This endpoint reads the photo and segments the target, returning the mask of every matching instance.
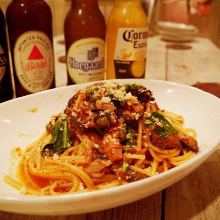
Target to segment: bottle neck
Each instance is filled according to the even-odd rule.
[[[39,1],[45,1],[43,0],[13,0],[13,2],[18,3],[31,3]]]
[[[74,7],[98,7],[98,3],[97,0],[72,0],[72,7],[71,5],[72,9]]]
[[[119,3],[128,2],[136,2],[141,3],[141,0],[115,0],[116,3],[121,2]]]
[[[13,2],[31,2],[38,1],[40,0],[13,0]],[[43,1],[44,1],[45,0],[43,0]]]
[[[125,5],[129,4],[130,6],[130,4],[137,5],[141,5],[141,0],[115,0],[115,5],[124,5],[125,3]]]

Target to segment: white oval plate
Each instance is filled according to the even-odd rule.
[[[184,34],[185,33],[194,33],[194,34],[198,33],[198,29],[194,26],[193,25],[189,25],[181,23],[169,22],[158,22],[158,27],[163,30],[171,32],[176,32]]]
[[[0,105],[0,131],[1,135],[0,144],[0,210],[19,213],[45,215],[62,215],[86,213],[101,210],[118,206],[146,197],[163,189],[178,181],[196,168],[212,154],[220,141],[220,99],[214,96],[192,87],[165,81],[129,80],[116,80],[121,83],[135,82],[143,84],[153,91],[154,96],[160,107],[177,113],[183,115],[185,119],[185,126],[195,128],[197,132],[200,151],[195,157],[180,166],[158,175],[135,182],[109,189],[90,192],[59,196],[28,196],[22,195],[16,190],[5,183],[2,178],[8,172],[10,151],[16,146],[25,146],[38,138],[44,130],[45,125],[53,114],[62,111],[67,104],[67,102],[76,90],[85,86],[85,84],[59,88],[43,92],[9,101]]]
[[[173,36],[175,35],[164,33],[166,34],[159,32],[160,35],[162,40],[172,41],[177,42],[188,42],[194,40],[195,36],[196,35],[185,35],[187,36],[183,35]]]

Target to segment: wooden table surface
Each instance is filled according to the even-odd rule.
[[[199,219],[215,220],[220,219],[220,145],[219,148],[207,161],[191,174],[177,183],[162,191],[147,198],[124,206],[98,212],[81,215],[67,216],[56,216],[52,217],[42,216],[30,216],[0,212],[0,220],[154,220],[164,219],[168,220]],[[148,49],[148,61],[146,79],[156,79],[173,81],[191,85],[200,82],[220,82],[220,51],[210,40],[203,38],[197,38],[194,42],[185,44],[187,47],[184,49],[173,49],[174,45],[170,42],[161,41],[159,37],[149,38]],[[64,86],[66,79],[65,64],[56,62],[56,69],[57,73],[56,78],[57,82],[57,86]],[[56,61],[60,56],[64,55],[64,48],[62,44],[57,43],[59,36],[55,41]]]

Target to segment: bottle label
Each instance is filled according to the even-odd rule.
[[[15,44],[14,51],[14,56],[15,68],[18,79],[21,84],[28,92],[33,93],[49,89],[51,87],[54,77],[54,68],[53,51],[53,47],[51,42],[47,35],[42,32],[36,31],[29,31],[22,34],[17,40]]]
[[[119,28],[118,31],[117,35],[117,39],[114,57],[114,64],[115,68],[116,78],[143,78],[145,74],[146,58],[147,39],[148,33],[148,29],[146,28]]]
[[[105,55],[105,44],[103,40],[99,38],[86,38],[77,41],[72,44],[68,51],[67,56],[67,63],[68,73],[71,79],[74,83],[81,83],[90,81],[103,80],[104,78],[104,73],[105,63],[104,59]]]
[[[7,59],[7,55],[6,55],[4,50],[2,46],[0,44],[0,83],[3,78],[5,74],[6,70],[6,66],[8,61]]]

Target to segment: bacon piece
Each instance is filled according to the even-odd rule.
[[[180,142],[182,143],[183,147],[185,147],[195,152],[198,152],[199,149],[197,141],[193,138],[194,137],[189,136],[182,134],[184,135],[180,135]]]
[[[122,115],[125,120],[132,121],[137,120],[142,116],[144,112],[144,108],[143,104],[142,104],[136,100],[131,100],[127,101],[124,105],[122,109]]]
[[[119,124],[119,125],[112,128],[104,135],[103,140],[103,145],[104,151],[107,156],[112,162],[122,159],[122,150],[121,141],[123,141],[125,137],[125,129],[123,125],[124,124]]]
[[[152,144],[160,148],[161,149],[167,150],[174,149],[180,149],[181,147],[181,145],[179,137],[177,134],[172,134],[165,137],[161,137],[160,135],[155,132],[152,132],[151,139]]]
[[[109,144],[108,144],[104,146],[104,150],[107,156],[112,162],[117,161],[122,159],[122,149],[121,145],[112,145],[111,143]]]
[[[105,167],[105,166],[100,160],[96,160],[92,162],[91,162],[88,167],[84,168],[88,173],[100,173]]]

